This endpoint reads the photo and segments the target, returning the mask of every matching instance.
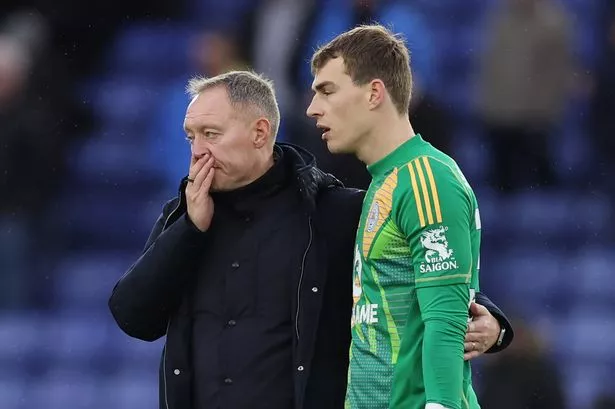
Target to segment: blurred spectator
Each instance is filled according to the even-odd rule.
[[[608,174],[612,172],[614,168],[613,163],[615,160],[615,115],[613,115],[615,103],[615,9],[611,14],[610,20],[606,34],[605,48],[596,75],[593,99],[592,132],[595,138],[599,167],[601,171]]]
[[[251,59],[255,70],[266,75],[274,82],[282,116],[296,109],[305,109],[301,106],[297,107],[296,95],[297,91],[293,82],[292,69],[294,61],[297,57],[296,53],[315,12],[316,0],[265,0],[254,15],[252,23],[254,34],[251,55]],[[308,61],[301,61],[303,65]]]
[[[216,31],[211,32],[205,31],[196,34],[188,51],[190,60],[196,71],[206,76],[214,76],[232,70],[240,70],[246,67],[247,64],[245,56],[241,53],[237,40],[232,32]]]
[[[39,224],[43,212],[62,181],[66,148],[71,139],[74,115],[70,87],[64,80],[53,54],[48,48],[49,31],[45,21],[38,13],[20,12],[11,15],[4,21],[0,33],[0,243],[0,263],[3,267],[3,275],[9,284],[1,286],[9,292],[0,298],[5,306],[16,307],[23,306],[25,286],[32,266],[30,254],[34,245],[45,242]],[[37,255],[43,252],[37,247]]]
[[[413,93],[410,108],[410,115],[414,130],[435,146],[447,153],[451,153],[451,143],[452,125],[447,111],[431,93],[430,88],[434,83],[435,52],[428,27],[421,13],[408,2],[375,0],[341,0],[324,2],[320,5],[306,34],[308,47],[306,51],[311,55],[314,49],[324,44],[336,35],[356,25],[377,21],[390,27],[405,38],[411,54],[411,65],[413,76]],[[307,148],[314,153],[322,169],[333,174],[348,186],[366,189],[371,179],[363,165],[351,155],[330,155],[320,136],[321,132],[312,123],[301,118],[312,96],[311,88],[312,76],[310,70],[309,58],[306,54],[301,60],[302,65],[298,66],[301,99],[297,111],[287,114],[286,119],[288,126],[288,139]]]
[[[106,2],[85,2],[81,0],[2,0],[2,11],[9,13],[22,10],[26,8],[37,11],[45,20],[49,28],[49,47],[63,55],[66,68],[74,75],[84,75],[100,68],[100,62],[108,43],[121,26],[132,23],[140,18],[153,18],[166,19],[179,16],[185,11],[185,0],[177,0],[170,2],[166,0],[122,0],[120,7],[110,7]]]
[[[183,129],[183,124],[188,96],[185,91],[186,78],[181,78],[170,83],[160,99],[161,103],[157,109],[157,114],[151,124],[150,133],[150,156],[155,168],[160,169],[163,180],[162,194],[171,195],[176,193],[177,181],[186,176],[189,164],[188,160],[190,151],[188,144],[176,143],[185,136]],[[233,32],[203,30],[195,33],[186,50],[190,64],[194,71],[190,74],[201,75],[209,77],[217,75],[227,71],[245,69],[247,64]]]
[[[556,365],[547,355],[546,346],[535,331],[522,321],[517,321],[513,324],[515,328],[515,341],[508,349],[492,360],[488,361],[482,374],[483,382],[483,392],[480,397],[479,401],[484,408],[510,409],[562,409],[566,407],[562,381],[559,376]]]
[[[493,24],[485,35],[491,40],[484,58],[481,79],[481,96],[480,111],[487,135],[494,148],[494,184],[499,188],[506,191],[534,185],[552,185],[556,182],[550,159],[549,144],[570,95],[573,66],[570,19],[566,11],[558,4],[551,0],[508,0],[498,11]]]

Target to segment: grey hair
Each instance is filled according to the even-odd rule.
[[[271,132],[274,141],[276,137],[280,123],[280,113],[274,90],[273,82],[264,76],[251,71],[232,71],[210,78],[197,76],[189,80],[186,89],[187,92],[193,99],[205,91],[216,87],[223,86],[226,90],[231,104],[234,108],[254,110],[255,115],[261,115],[267,118],[271,125]]]

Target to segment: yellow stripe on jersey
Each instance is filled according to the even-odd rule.
[[[421,228],[426,226],[421,204],[420,194],[418,190],[417,182],[414,170],[411,163],[407,164],[411,179],[412,189],[414,193],[417,210]]]
[[[418,158],[413,161],[416,168],[420,183],[422,191],[423,201],[424,199],[425,209],[427,214],[427,218],[429,225],[434,223],[431,206],[431,202],[430,201],[426,182],[422,167],[421,166],[419,158]]]
[[[396,167],[388,176],[374,195],[370,209],[368,213],[363,235],[363,256],[367,258],[371,249],[374,240],[376,235],[391,212],[393,203],[393,194],[398,182],[398,170]],[[377,219],[372,227],[369,219],[373,216],[372,211],[376,202],[378,206],[378,210],[375,215]]]
[[[438,191],[433,172],[429,162],[429,158],[425,156],[415,159],[407,164],[410,175],[412,188],[414,195],[421,228],[422,227],[442,222],[442,215]]]
[[[436,222],[441,224],[442,220],[442,216],[440,206],[438,193],[437,188],[431,167],[429,162],[428,157],[424,156],[423,158],[423,163],[427,174],[431,189],[434,205],[436,216]]]
[[[469,283],[471,279],[471,273],[467,273],[469,274],[460,274],[448,275],[432,277],[423,278],[419,278],[415,279],[415,283],[430,282],[460,278],[464,278],[466,281],[466,283]]]

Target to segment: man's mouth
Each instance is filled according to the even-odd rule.
[[[326,126],[318,124],[317,127],[322,130],[322,139],[326,139],[329,134],[331,130],[332,129]]]

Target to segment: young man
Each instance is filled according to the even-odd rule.
[[[480,234],[480,219],[476,197],[454,160],[435,148],[412,130],[408,113],[412,84],[408,50],[402,41],[381,25],[359,26],[338,36],[315,53],[312,60],[314,97],[307,111],[308,115],[315,118],[331,153],[353,153],[367,165],[373,179],[364,201],[355,247],[352,335],[346,408],[463,409],[480,407],[472,388],[470,363],[464,360],[464,333],[468,324],[470,306],[479,287],[478,279]]]

